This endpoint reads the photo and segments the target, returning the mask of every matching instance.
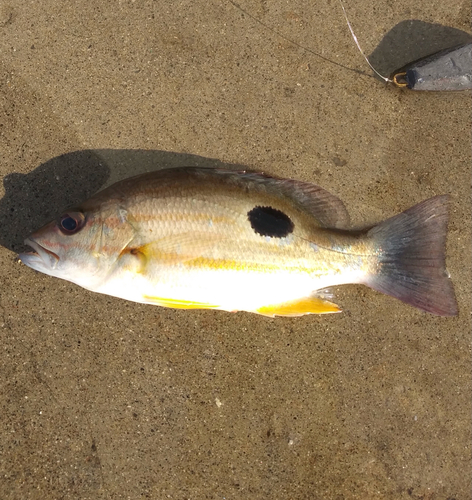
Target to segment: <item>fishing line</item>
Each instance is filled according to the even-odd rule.
[[[349,71],[353,72],[360,75],[366,76],[370,78],[374,78],[373,76],[366,73],[364,71],[349,67],[332,60],[318,53],[311,49],[306,47],[295,41],[289,38],[275,29],[258,18],[250,13],[242,7],[234,0],[227,0],[229,3],[246,15],[254,21],[281,38],[296,46],[309,53],[314,55],[319,58],[325,61]],[[357,40],[354,35],[351,28],[351,34],[352,32],[357,44]],[[350,25],[348,20],[348,24],[350,28]],[[384,79],[386,78],[379,75]],[[369,62],[369,66],[371,66]]]
[[[358,49],[371,69],[383,80],[388,83],[397,83],[390,79],[385,77],[376,70],[367,57],[362,49],[354,32],[348,17],[342,0],[339,0],[343,13],[349,29],[356,45]]]

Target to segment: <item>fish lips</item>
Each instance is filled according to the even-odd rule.
[[[33,252],[20,253],[19,260],[29,267],[43,273],[49,274],[54,270],[55,270],[60,260],[58,255],[51,251],[43,247],[35,241],[29,238],[28,238],[23,242],[34,250]]]

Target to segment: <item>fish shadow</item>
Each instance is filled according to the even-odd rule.
[[[87,199],[102,188],[117,181],[143,173],[164,168],[174,168],[186,166],[195,166],[239,170],[247,168],[238,164],[225,163],[218,160],[195,155],[156,150],[130,150],[98,149],[71,152],[51,159],[44,163],[28,174],[11,173],[3,178],[5,194],[0,203],[0,245],[18,253],[26,248],[23,242],[28,235],[60,215],[64,209]]]
[[[448,48],[471,42],[472,36],[468,33],[458,29],[417,20],[407,20],[399,23],[389,31],[368,58],[373,67],[383,75],[388,77],[397,70],[417,60]]]

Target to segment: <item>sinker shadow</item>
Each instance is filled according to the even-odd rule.
[[[388,77],[395,71],[410,63],[439,51],[458,45],[472,42],[472,35],[461,30],[437,24],[416,20],[407,20],[399,23],[388,32],[376,48],[368,57],[370,62],[376,70],[383,75]]]

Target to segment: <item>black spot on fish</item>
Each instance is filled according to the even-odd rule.
[[[261,236],[265,236],[282,238],[293,232],[294,225],[291,219],[284,213],[271,207],[265,207],[257,206],[248,212],[248,219],[254,231]]]

